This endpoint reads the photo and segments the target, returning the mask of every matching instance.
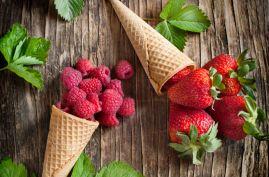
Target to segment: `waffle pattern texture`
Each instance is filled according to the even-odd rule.
[[[183,53],[180,51],[172,44],[154,29],[132,11],[128,8],[122,3],[118,0],[110,0],[111,3],[116,13],[128,36],[144,69],[149,79],[157,94],[161,94],[162,87],[174,74],[188,66],[193,66],[195,65],[193,61]]]
[[[100,123],[96,122],[85,120],[64,112],[54,106],[53,105],[51,116],[49,133],[48,136],[43,169],[42,177],[66,177],[69,173],[82,152],[89,141],[94,131],[95,131],[99,124]]]

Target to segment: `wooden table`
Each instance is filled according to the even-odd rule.
[[[192,165],[187,161],[178,159],[175,152],[168,147],[168,101],[166,96],[158,97],[151,86],[124,31],[112,9],[111,5],[104,0],[86,0],[86,5],[81,16],[71,23],[64,22],[56,13],[52,2],[48,3],[47,0],[0,0],[0,35],[4,34],[14,22],[21,22],[28,30],[31,35],[46,37],[51,40],[52,45],[46,66],[38,69],[43,73],[45,81],[45,87],[42,91],[38,91],[27,84],[23,80],[8,72],[0,72],[0,157],[11,156],[17,161],[23,162],[32,171],[38,172],[40,176],[49,124],[51,105],[59,100],[62,89],[59,79],[59,72],[66,66],[73,65],[79,56],[89,57],[97,66],[102,63],[113,67],[119,59],[128,59],[136,68],[135,76],[129,81],[124,83],[125,92],[136,99],[137,111],[135,116],[130,119],[120,120],[121,124],[115,128],[98,128],[86,149],[97,168],[114,160],[120,160],[128,162],[148,177],[174,177],[178,176],[231,177],[247,176],[252,177],[268,177],[268,142],[260,142],[250,137],[238,142],[224,140],[224,145],[216,152],[205,156],[203,165],[199,166]],[[187,46],[184,52],[201,66],[213,57],[223,52],[237,56],[244,48],[249,48],[251,56],[256,57],[258,62],[258,68],[253,75],[257,80],[258,102],[268,113],[269,105],[269,1],[263,0],[189,0],[193,3],[198,4],[204,10],[211,20],[212,24],[208,31],[200,34],[189,34]],[[143,18],[157,18],[167,0],[124,0],[123,2]],[[264,130],[268,130],[268,122],[261,126]]]

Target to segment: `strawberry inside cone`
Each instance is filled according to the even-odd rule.
[[[70,67],[66,67],[61,74],[61,78],[65,92],[62,97],[62,101],[58,102],[56,105],[56,107],[64,111],[72,114],[80,118],[89,120],[90,121],[95,121],[95,118],[102,125],[110,127],[119,125],[118,116],[124,117],[128,117],[132,116],[135,112],[135,104],[134,99],[128,97],[124,98],[124,93],[122,87],[122,81],[115,79],[111,79],[110,70],[107,66],[103,65],[96,67],[91,63],[89,59],[83,58],[79,58],[74,68]],[[117,78],[124,79],[130,79],[133,75],[134,71],[132,65],[126,60],[121,60],[117,65],[115,70]]]
[[[221,145],[221,141],[218,139],[216,137],[218,131],[217,129],[217,125],[208,113],[201,109],[197,109],[183,106],[172,103],[170,103],[169,131],[170,138],[173,143],[170,143],[170,146],[174,149],[179,152],[179,156],[191,156],[193,163],[197,165],[201,164],[201,159],[206,152],[213,152],[218,149]]]
[[[193,107],[199,109],[204,109],[212,105],[214,101],[215,100],[219,99],[218,95],[219,97],[220,90],[224,89],[225,87],[222,82],[222,77],[221,75],[217,73],[216,69],[212,68],[211,67],[209,71],[205,69],[201,68],[200,68],[193,71],[189,74],[183,78],[176,84],[170,88],[169,88],[168,92],[168,96],[171,101],[172,102],[185,106]]]

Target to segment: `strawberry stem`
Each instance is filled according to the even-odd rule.
[[[213,124],[206,133],[202,135],[199,138],[197,127],[193,125],[191,125],[189,135],[186,134],[178,131],[177,135],[181,140],[181,144],[174,143],[170,143],[169,146],[173,148],[175,150],[179,152],[179,157],[187,156],[191,156],[192,158],[192,163],[196,165],[200,165],[201,164],[201,160],[205,153],[208,152],[213,152],[217,150],[221,145],[221,140],[220,140],[216,138],[218,130],[217,128],[218,124]]]

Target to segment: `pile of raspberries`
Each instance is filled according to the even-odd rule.
[[[56,103],[56,107],[66,112],[74,115],[80,118],[92,121],[98,121],[101,125],[110,127],[119,125],[119,121],[117,117],[129,117],[135,114],[135,102],[133,98],[125,97],[122,87],[122,82],[120,81],[129,79],[133,76],[134,72],[132,65],[128,61],[124,60],[119,61],[115,68],[115,74],[117,79],[111,79],[110,70],[107,66],[103,65],[96,67],[87,59],[83,58],[79,58],[74,68],[70,67],[65,67],[61,74],[61,79],[65,92],[62,97],[61,101]]]

